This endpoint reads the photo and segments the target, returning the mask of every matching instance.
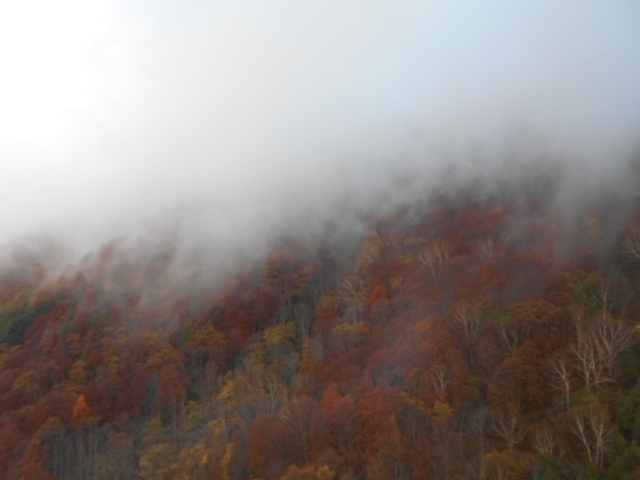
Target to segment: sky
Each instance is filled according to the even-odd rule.
[[[194,0],[25,0],[0,4],[0,243],[44,232],[100,241],[146,222],[165,221],[190,233],[195,227],[181,224],[183,217],[197,218],[198,228],[230,238],[247,232],[247,225],[275,226],[284,212],[312,210],[349,192],[366,203],[394,177],[418,168],[436,171],[468,146],[498,144],[513,131],[530,130],[579,156],[589,167],[605,173],[620,167],[616,160],[638,144],[640,120],[640,4],[636,0],[474,1],[355,0],[349,1],[240,0],[233,2]]]

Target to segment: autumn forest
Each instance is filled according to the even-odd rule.
[[[207,282],[206,264],[190,270],[177,243],[118,238],[64,266],[51,267],[49,255],[19,250],[0,269],[0,479],[43,479],[405,480],[412,479],[640,479],[640,197],[605,188],[584,188],[565,202],[561,177],[543,173],[525,180],[473,181],[428,192],[389,211],[368,217],[347,242],[326,233],[281,235],[258,260],[240,264],[221,280]]]

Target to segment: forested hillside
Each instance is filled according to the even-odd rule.
[[[283,236],[261,261],[244,265],[222,281],[209,284],[179,261],[180,244],[119,238],[59,271],[48,268],[48,258],[25,254],[2,268],[0,286],[0,477],[8,479],[345,479],[640,479],[640,206],[637,199],[608,190],[583,191],[567,205],[547,186],[548,177],[513,185],[505,182],[491,189],[471,184],[428,194],[370,222],[356,249],[331,240],[329,235]]]

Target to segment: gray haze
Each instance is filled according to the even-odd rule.
[[[554,156],[565,159],[579,185],[602,179],[610,183],[624,182],[624,165],[640,139],[640,3],[631,0],[593,1],[352,1],[303,2],[288,0],[230,2],[114,0],[44,2],[29,0],[0,6],[0,58],[4,65],[0,79],[0,242],[53,233],[85,249],[128,232],[167,231],[187,242],[216,245],[257,245],[284,229],[312,228],[314,223],[351,229],[368,208],[389,209],[425,189],[441,187],[444,179],[513,174],[521,164]],[[397,188],[396,179],[417,176],[421,179]]]

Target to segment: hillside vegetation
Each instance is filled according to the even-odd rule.
[[[634,200],[610,194],[580,198],[580,208],[562,208],[541,185],[478,190],[470,186],[423,198],[371,223],[354,253],[321,236],[280,239],[261,262],[240,268],[221,284],[209,285],[178,265],[179,245],[148,247],[119,239],[53,275],[41,258],[28,256],[1,271],[0,293],[0,477],[8,479],[381,479],[617,479],[640,478],[640,211]]]

